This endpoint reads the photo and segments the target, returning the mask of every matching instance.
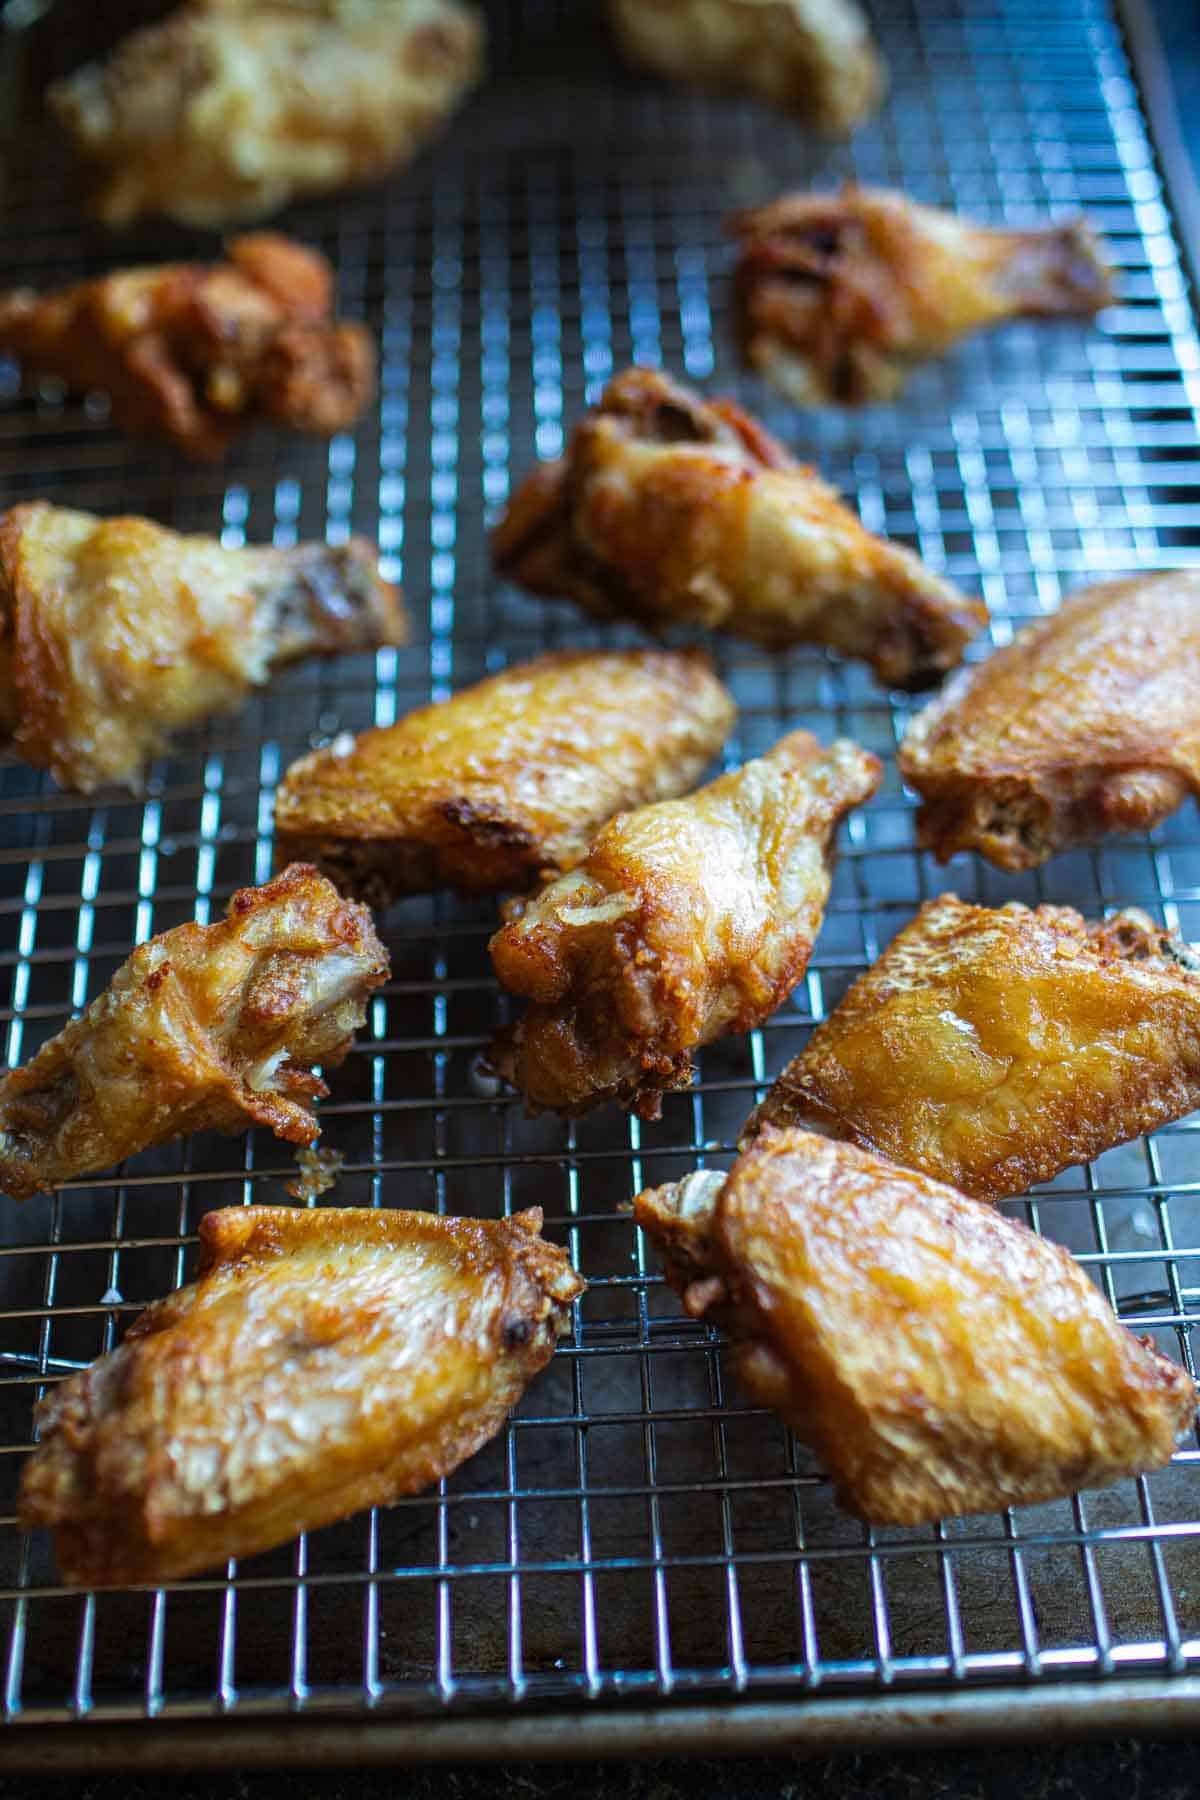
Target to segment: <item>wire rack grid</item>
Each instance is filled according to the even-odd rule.
[[[565,429],[612,371],[635,359],[735,393],[851,496],[869,526],[908,543],[990,604],[996,643],[1086,578],[1200,560],[1200,379],[1195,324],[1168,205],[1118,26],[1104,0],[876,0],[875,20],[893,75],[887,106],[850,146],[829,146],[756,104],[667,88],[620,67],[595,7],[563,0],[495,0],[488,84],[417,167],[361,196],[294,207],[286,223],[335,259],[342,310],[378,328],[382,379],[377,411],[328,446],[256,433],[217,470],[195,469],[109,429],[102,401],[28,389],[0,362],[0,496],[136,511],[234,543],[373,533],[408,594],[418,629],[405,650],[299,671],[156,766],[146,794],[79,800],[14,764],[0,776],[0,995],[10,1061],[22,1060],[102,988],[133,942],[189,918],[216,918],[233,888],[269,874],[273,787],[293,756],[550,646],[621,639],[500,585],[487,566],[485,529],[518,474],[561,447]],[[728,1389],[715,1334],[680,1317],[627,1213],[637,1187],[725,1157],[754,1098],[923,899],[949,886],[969,897],[1071,902],[1089,914],[1132,901],[1200,937],[1200,837],[1191,805],[1150,836],[1059,857],[1035,877],[1006,877],[967,857],[942,872],[918,855],[893,753],[908,711],[857,670],[811,651],[776,658],[724,643],[719,660],[742,708],[730,764],[799,725],[852,735],[888,762],[882,793],[849,823],[825,928],[800,991],[762,1030],[705,1051],[698,1081],[650,1126],[621,1116],[533,1121],[479,1076],[478,1053],[506,1012],[484,952],[493,909],[440,896],[395,907],[383,923],[394,973],[323,1109],[324,1141],[347,1159],[334,1203],[401,1205],[493,1217],[535,1202],[590,1283],[571,1336],[495,1442],[435,1491],[169,1590],[79,1596],[58,1586],[47,1543],[17,1533],[12,1505],[39,1392],[113,1344],[138,1308],[189,1276],[197,1220],[214,1205],[282,1199],[289,1159],[266,1135],[180,1142],[6,1215],[0,1259],[0,1650],[3,1715],[14,1724],[385,1709],[418,1717],[565,1701],[899,1690],[1178,1674],[1200,1663],[1200,1493],[1193,1447],[1160,1475],[1044,1507],[915,1531],[866,1531],[834,1509],[822,1474],[775,1420]],[[1000,223],[1084,208],[1110,246],[1119,298],[1094,329],[1016,327],[976,340],[916,377],[900,405],[850,418],[790,413],[735,366],[722,218],[734,205],[852,173]],[[1078,1254],[1125,1317],[1186,1360],[1200,1293],[1200,1173],[1194,1125],[1184,1122],[1063,1176],[1015,1209]],[[63,8],[6,42],[4,283],[49,284],[138,258],[211,249],[211,240],[160,227],[110,241],[81,223],[68,164],[39,109],[42,86],[117,34],[113,8]]]

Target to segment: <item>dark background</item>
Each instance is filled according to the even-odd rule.
[[[1197,1793],[1196,1746],[1190,1741],[1151,1743],[1123,1740],[1085,1745],[924,1753],[917,1756],[846,1756],[816,1759],[778,1758],[541,1765],[531,1764],[366,1771],[312,1775],[302,1773],[82,1778],[35,1784],[26,1777],[0,1778],[0,1800],[184,1800],[388,1800],[401,1793],[407,1800],[478,1800],[497,1793],[519,1800],[770,1800],[1060,1800],[1183,1800]]]

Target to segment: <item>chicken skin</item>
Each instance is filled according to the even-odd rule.
[[[840,819],[874,793],[882,773],[877,759],[845,739],[825,750],[809,733],[798,730],[768,752],[690,796],[617,816],[597,836],[584,860],[527,903],[515,903],[489,948],[502,985],[531,1002],[521,1019],[492,1046],[491,1066],[523,1094],[529,1107],[575,1115],[612,1100],[650,1120],[660,1115],[662,1091],[690,1084],[693,1051],[725,1034],[750,1032],[787,998],[807,968],[830,888],[833,838]]]
[[[172,733],[234,709],[279,669],[302,658],[350,653],[404,641],[405,619],[399,592],[379,578],[375,549],[356,539],[338,547],[315,542],[290,548],[225,549],[213,538],[182,536],[138,517],[101,520],[90,514],[33,502],[0,515],[0,735],[26,762],[51,770],[61,787],[89,793],[108,781],[137,787],[151,759],[166,748]]]
[[[1010,905],[994,911],[947,895],[928,903],[857,982],[779,1078],[744,1130],[744,1144],[767,1125],[796,1125],[850,1141],[988,1201],[1011,1195],[1200,1107],[1200,958],[1135,909],[1090,927],[1071,907]]]
[[[106,225],[124,225],[147,213],[161,213],[187,224],[217,228],[262,217],[298,196],[322,193],[378,176],[410,160],[476,81],[481,71],[484,29],[479,14],[455,0],[192,0],[161,22],[132,34],[102,63],[90,64],[50,89],[49,102],[92,178],[92,209]]]
[[[212,1212],[200,1224],[201,1262],[198,1280],[143,1312],[120,1347],[54,1388],[38,1407],[40,1441],[24,1470],[18,1507],[22,1525],[51,1527],[63,1580],[85,1587],[165,1582],[282,1544],[297,1534],[421,1490],[445,1476],[492,1438],[567,1328],[570,1304],[585,1286],[561,1249],[542,1240],[539,1208],[496,1222],[388,1210],[255,1207]]]
[[[1052,1499],[1165,1465],[1194,1420],[1197,1393],[1187,1372],[1123,1327],[1087,1275],[1063,1249],[954,1189],[863,1151],[801,1130],[768,1128],[727,1176],[707,1170],[636,1198],[635,1211],[691,1315],[707,1315],[730,1331],[738,1376],[755,1401],[775,1410],[828,1468],[839,1503],[866,1522],[907,1526]]]
[[[940,356],[968,333],[1020,318],[1089,317],[1111,302],[1111,280],[1094,234],[1082,220],[1026,231],[999,230],[969,223],[948,212],[917,205],[899,193],[847,185],[838,193],[797,193],[735,216],[729,226],[739,243],[735,290],[738,335],[745,360],[799,406],[810,407],[886,402],[899,394],[914,364]]]
[[[565,457],[537,468],[517,490],[492,539],[495,562],[504,574],[541,597],[566,596],[597,617],[630,616],[655,631],[676,623],[704,626],[778,650],[800,642],[821,644],[870,663],[880,681],[902,689],[927,686],[960,661],[965,645],[987,619],[986,609],[929,569],[913,553],[871,535],[830,489],[730,401],[709,402],[655,371],[632,368],[610,382],[597,408],[576,425]]]
[[[911,723],[897,759],[904,778],[923,797],[917,823],[919,843],[945,861],[959,850],[974,849],[1004,869],[1035,868],[1063,848],[1094,841],[1106,834],[1149,830],[1200,790],[1200,572],[1180,571],[1099,584],[1068,599],[1058,613],[1032,624],[976,668],[963,673]]]
[[[236,237],[226,246],[225,260],[214,264],[180,263],[122,270],[40,296],[26,288],[0,293],[0,348],[19,358],[28,372],[57,377],[74,390],[99,389],[109,393],[113,422],[132,433],[162,438],[196,461],[218,460],[250,422],[261,419],[293,429],[327,436],[352,426],[375,391],[375,352],[365,328],[333,318],[333,270],[322,255],[278,234],[260,233]]]
[[[848,135],[878,108],[884,85],[884,69],[857,0],[609,0],[609,12],[622,46],[631,60],[673,80],[753,93],[782,108],[797,113],[820,130],[836,136]]]
[[[338,741],[299,760],[288,771],[276,798],[277,855],[314,861],[345,891],[381,907],[400,895],[446,886],[473,893],[525,888],[580,861],[596,831],[617,811],[686,793],[721,746],[737,711],[706,657],[700,652],[555,652],[490,677],[443,703],[420,708],[394,725]]]
[[[117,972],[108,988],[27,1063],[0,1078],[0,1193],[22,1200],[109,1167],[141,1150],[203,1128],[236,1134],[261,1124],[289,1143],[308,1144],[320,1134],[312,1103],[329,1091],[311,1069],[340,1064],[364,1018],[367,998],[388,978],[389,962],[365,908],[343,899],[314,869],[296,864],[264,886],[235,892],[224,920],[213,925],[183,924],[140,945]]]

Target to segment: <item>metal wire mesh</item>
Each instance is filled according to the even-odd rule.
[[[233,888],[270,872],[272,789],[292,756],[340,731],[380,722],[543,647],[613,638],[496,583],[484,532],[516,474],[559,449],[565,428],[613,370],[638,359],[735,392],[854,499],[864,518],[989,600],[997,643],[1084,578],[1200,560],[1200,361],[1172,224],[1118,30],[1103,0],[878,0],[874,15],[893,72],[890,101],[851,147],[829,147],[759,106],[669,89],[620,68],[594,7],[565,0],[495,0],[489,85],[416,168],[367,194],[295,207],[287,223],[335,258],[342,309],[379,329],[383,375],[377,412],[327,447],[261,432],[210,471],[111,432],[101,402],[24,391],[0,361],[0,495],[136,511],[234,542],[375,534],[419,621],[410,647],[290,675],[156,767],[145,798],[76,799],[16,765],[0,781],[0,994],[10,1060],[21,1060],[102,988],[133,942],[190,917],[215,918]],[[505,1012],[484,951],[492,908],[436,896],[394,908],[384,924],[395,972],[323,1110],[324,1140],[347,1159],[336,1201],[495,1216],[537,1202],[591,1284],[572,1335],[499,1438],[438,1490],[168,1591],[78,1596],[58,1587],[47,1545],[17,1533],[11,1507],[38,1392],[113,1343],[133,1311],[188,1277],[196,1220],[214,1205],[281,1199],[289,1159],[269,1137],[187,1140],[6,1216],[0,1259],[0,1617],[5,1717],[33,1722],[385,1706],[423,1712],[550,1699],[889,1687],[1179,1670],[1200,1660],[1200,1511],[1193,1449],[1162,1474],[1086,1498],[922,1531],[866,1531],[834,1509],[823,1477],[777,1422],[727,1389],[715,1334],[680,1318],[625,1209],[637,1187],[726,1156],[751,1102],[923,898],[948,886],[971,898],[1069,901],[1090,914],[1134,900],[1200,938],[1200,835],[1191,805],[1151,836],[1057,857],[1039,876],[1009,877],[964,857],[945,874],[918,855],[891,754],[907,714],[858,670],[805,651],[777,659],[725,644],[719,659],[742,708],[731,763],[797,725],[850,734],[889,760],[883,792],[850,823],[826,923],[807,981],[765,1029],[705,1051],[695,1088],[667,1099],[662,1121],[529,1119],[478,1078],[475,1057]],[[1015,327],[977,340],[918,375],[900,406],[851,418],[793,414],[737,372],[720,219],[734,205],[851,173],[1000,223],[1085,207],[1118,265],[1118,301],[1096,329]],[[1078,1253],[1125,1316],[1185,1358],[1200,1296],[1200,1173],[1194,1124],[1183,1123],[1067,1174],[1016,1209]],[[42,86],[116,35],[113,8],[59,7],[4,47],[8,172],[1,280],[48,285],[123,261],[212,247],[198,237],[156,226],[111,242],[80,224],[66,163],[39,110]]]

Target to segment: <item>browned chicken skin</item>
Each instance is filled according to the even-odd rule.
[[[832,135],[847,135],[877,109],[884,86],[884,70],[866,20],[855,0],[609,0],[609,13],[628,57],[672,79],[713,87],[748,91],[799,115]]]
[[[494,1436],[567,1327],[570,1304],[584,1288],[562,1249],[541,1240],[539,1209],[497,1223],[387,1210],[255,1207],[211,1213],[202,1222],[199,1279],[141,1314],[118,1349],[52,1390],[39,1407],[40,1442],[23,1473],[18,1510],[24,1527],[51,1527],[64,1581],[88,1587],[167,1581],[286,1542],[298,1533],[421,1490],[450,1472]]]
[[[163,20],[124,39],[104,62],[88,65],[49,90],[49,105],[69,134],[93,181],[92,208],[107,225],[124,225],[145,213],[162,213],[188,224],[216,227],[262,217],[298,195],[321,193],[375,177],[409,160],[479,77],[484,35],[480,14],[456,0],[192,0]]]
[[[750,1031],[779,1006],[803,976],[830,889],[833,837],[840,819],[875,792],[881,772],[878,760],[844,739],[825,749],[807,732],[795,732],[758,758],[689,796],[617,816],[600,832],[583,861],[527,903],[519,903],[489,946],[497,974],[506,988],[532,1002],[520,1020],[497,1040],[490,1055],[495,1069],[523,1093],[530,1107],[576,1114],[613,1100],[651,1120],[660,1114],[662,1090],[689,1085],[694,1050],[728,1033]]]
[[[740,245],[735,280],[738,334],[745,360],[800,406],[857,405],[894,399],[915,363],[940,356],[965,334],[1015,319],[1093,315],[1112,300],[1111,281],[1094,234],[1082,220],[1026,231],[997,230],[963,221],[951,213],[917,205],[899,193],[847,185],[838,193],[797,193],[735,216],[729,226]]]
[[[537,595],[569,598],[599,617],[630,616],[653,630],[683,623],[713,628],[778,650],[800,642],[821,644],[870,663],[881,682],[906,689],[927,685],[959,662],[965,645],[987,619],[986,609],[930,570],[911,551],[874,537],[822,482],[730,401],[710,402],[655,371],[633,368],[611,381],[597,407],[575,426],[565,458],[537,468],[517,490],[493,537],[494,560],[501,571]]]
[[[636,1198],[635,1212],[692,1315],[707,1314],[730,1331],[739,1378],[756,1402],[773,1408],[824,1462],[841,1505],[868,1522],[906,1526],[1051,1499],[1162,1466],[1194,1421],[1197,1392],[1185,1371],[1123,1327],[1084,1272],[1063,1249],[956,1190],[858,1149],[802,1131],[767,1128],[725,1178],[709,1170]]]
[[[279,857],[312,859],[345,891],[381,906],[400,895],[448,885],[471,893],[523,888],[580,860],[597,830],[617,811],[688,792],[732,728],[736,708],[702,652],[641,651],[561,652],[513,667],[464,690],[447,702],[418,709],[394,725],[335,742],[291,765],[276,797],[276,844]]]
[[[947,895],[928,903],[846,995],[776,1082],[745,1128],[743,1143],[767,1125],[797,1125],[845,1139],[990,1201],[1011,1195],[1200,1107],[1200,959],[1141,913],[1131,910],[1091,927],[1071,908],[1054,906],[983,908]]]
[[[40,296],[27,288],[0,293],[0,348],[18,357],[28,372],[58,377],[74,390],[99,389],[109,393],[113,422],[136,434],[161,437],[195,460],[217,460],[250,422],[261,419],[301,431],[329,435],[353,425],[374,391],[375,358],[372,340],[364,327],[333,318],[333,273],[325,257],[278,234],[258,233],[231,239],[222,262],[169,264],[120,271]]]
[[[338,1065],[364,1019],[367,998],[388,978],[388,959],[365,908],[343,899],[314,869],[296,864],[264,886],[235,892],[225,919],[213,925],[183,924],[140,945],[116,973],[106,991],[23,1066],[0,1078],[0,1192],[20,1200],[112,1166],[140,1150],[204,1128],[233,1134],[261,1124],[286,1141],[307,1144],[320,1134],[312,1103],[328,1091],[311,1069]]]
[[[0,515],[0,735],[27,763],[50,769],[61,786],[87,793],[108,781],[137,786],[151,759],[167,747],[172,733],[233,709],[281,668],[302,658],[350,653],[404,641],[406,623],[400,593],[380,578],[374,548],[356,539],[338,547],[315,543],[286,548],[225,549],[214,539],[180,535],[143,519],[107,519],[35,502]]]
[[[1006,870],[1036,867],[1064,847],[1092,841],[1108,833],[1148,830],[1200,789],[1200,573],[1182,570],[1092,586],[1066,600],[1059,612],[1024,629],[1014,641],[956,679],[910,725],[897,761],[905,780],[921,794],[918,841],[944,861],[959,850],[974,849]]]

